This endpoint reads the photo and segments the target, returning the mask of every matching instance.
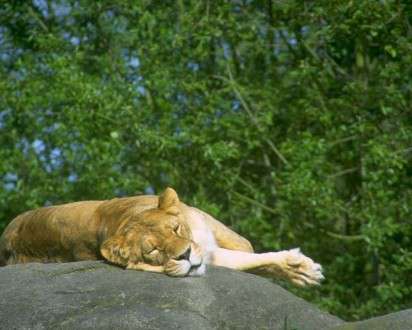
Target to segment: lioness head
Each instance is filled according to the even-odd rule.
[[[192,239],[192,233],[179,206],[179,199],[174,189],[168,188],[159,197],[158,207],[139,213],[128,213],[115,235],[103,242],[100,250],[103,257],[109,261],[126,267],[130,269],[135,269],[162,272],[172,276],[199,275],[203,274],[205,270],[199,246]]]

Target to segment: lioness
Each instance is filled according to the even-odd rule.
[[[206,264],[216,265],[278,278],[284,278],[299,286],[318,284],[322,279],[321,266],[302,254],[298,249],[284,251],[255,254],[249,241],[237,234],[205,212],[180,202],[174,189],[168,188],[159,196],[140,196],[124,198],[117,198],[105,201],[86,201],[41,208],[26,212],[18,216],[8,225],[0,239],[0,266],[18,263],[37,262],[61,262],[104,259],[112,263],[131,269],[163,273],[173,276],[201,275],[205,272]]]

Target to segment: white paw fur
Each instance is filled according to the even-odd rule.
[[[299,248],[283,251],[282,252],[284,255],[284,260],[282,264],[284,272],[287,278],[297,285],[301,286],[312,285],[319,285],[324,278],[322,272],[322,268],[320,264],[316,263],[310,258],[301,253]]]

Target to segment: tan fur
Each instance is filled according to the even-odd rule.
[[[21,214],[10,223],[0,238],[0,265],[31,262],[61,262],[104,259],[112,263],[131,269],[165,273],[172,276],[203,275],[206,263],[250,272],[265,276],[269,276],[287,279],[298,285],[317,284],[323,278],[320,266],[296,250],[255,254],[249,241],[239,235],[208,214],[181,202],[173,189],[167,188],[161,196],[140,196],[114,199],[105,201],[85,201],[37,209]]]

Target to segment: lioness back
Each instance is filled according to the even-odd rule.
[[[16,217],[9,225],[0,238],[0,265],[6,263],[22,263],[30,261],[46,262],[73,261],[75,260],[96,259],[98,250],[96,245],[92,243],[96,240],[96,223],[95,212],[99,205],[103,203],[102,201],[84,201],[48,207],[44,207],[26,212]]]

